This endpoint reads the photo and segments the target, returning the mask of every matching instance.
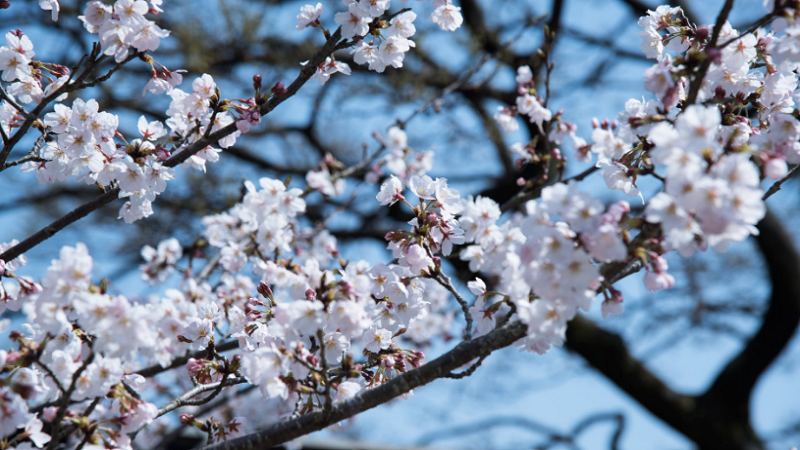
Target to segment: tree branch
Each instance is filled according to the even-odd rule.
[[[202,450],[265,450],[304,435],[321,429],[389,401],[444,376],[474,359],[487,356],[496,350],[510,345],[525,335],[526,326],[519,322],[514,322],[506,327],[495,330],[479,338],[463,342],[450,351],[417,369],[399,375],[387,383],[364,392],[347,401],[336,404],[328,415],[321,411],[307,414],[295,419],[273,425],[261,431],[206,447]]]
[[[699,402],[706,408],[737,422],[749,423],[750,415],[750,398],[755,384],[767,369],[786,347],[796,332],[800,323],[800,257],[790,235],[773,213],[768,211],[765,217],[758,225],[760,233],[757,237],[756,241],[768,267],[772,291],[768,309],[765,313],[760,328],[736,357],[732,359],[720,373],[706,393],[699,398]]]

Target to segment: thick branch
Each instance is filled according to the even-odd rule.
[[[678,430],[684,429],[694,404],[693,398],[675,392],[649,370],[629,352],[625,343],[621,336],[603,329],[584,317],[578,316],[572,320],[567,328],[566,346],[569,350],[579,354],[600,372],[655,415]]]
[[[304,415],[296,419],[276,424],[261,431],[224,442],[205,447],[204,450],[249,450],[268,449],[301,436],[321,429],[389,401],[446,375],[476,358],[489,355],[494,351],[508,346],[525,335],[526,326],[519,322],[515,322],[506,327],[495,330],[479,338],[463,342],[447,353],[417,369],[402,374],[385,384],[364,392],[349,400],[335,405],[328,416],[322,412],[316,412]]]
[[[699,400],[705,407],[738,422],[749,423],[750,412],[749,407],[751,394],[757,381],[785,348],[794,335],[800,323],[800,257],[790,235],[773,213],[768,211],[765,217],[758,225],[760,233],[756,241],[768,267],[772,290],[769,306],[763,318],[760,329],[756,333],[747,343],[744,348],[721,372],[708,390]]]

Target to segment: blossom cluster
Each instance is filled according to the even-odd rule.
[[[602,170],[604,181],[609,188],[639,198],[646,205],[642,221],[629,223],[632,232],[639,232],[645,245],[632,253],[645,261],[648,272],[645,280],[649,289],[657,290],[674,286],[674,278],[666,272],[667,264],[662,254],[673,249],[685,257],[708,247],[723,252],[731,242],[738,242],[757,232],[755,225],[765,214],[762,179],[779,180],[788,173],[787,163],[799,162],[797,141],[800,136],[800,123],[793,114],[797,97],[797,76],[794,71],[800,61],[794,42],[794,26],[786,23],[771,32],[760,29],[743,35],[726,23],[718,30],[706,26],[694,27],[688,23],[680,8],[661,6],[640,19],[642,50],[657,63],[645,72],[645,87],[655,98],[629,100],[615,121],[594,121],[589,143],[576,135],[577,127],[543,108],[531,92],[529,67],[518,68],[517,84],[519,96],[515,107],[501,108],[494,118],[505,131],[517,130],[516,114],[525,114],[533,122],[549,131],[546,146],[540,140],[516,144],[512,148],[519,157],[518,165],[539,164],[544,172],[553,161],[564,161],[564,156],[559,147],[565,137],[571,137],[578,161],[591,161],[596,154],[595,166]],[[662,187],[653,195],[645,196],[638,184],[647,177],[656,178]],[[543,180],[520,180],[520,185],[529,190],[539,189]],[[698,72],[704,71],[699,53],[709,59],[706,72],[698,82]],[[739,113],[751,107],[756,113],[748,116]],[[717,37],[715,47],[710,46],[714,33]],[[547,195],[547,188],[541,191],[542,198]]]
[[[61,103],[55,104],[54,111],[45,115],[44,120],[48,133],[56,138],[45,142],[41,149],[39,161],[31,161],[24,164],[22,171],[35,171],[40,183],[51,183],[73,177],[90,184],[120,188],[120,197],[130,199],[121,208],[120,215],[127,223],[153,215],[152,203],[157,195],[165,192],[167,181],[175,179],[175,170],[166,162],[172,154],[167,147],[170,142],[190,145],[202,137],[208,128],[212,132],[234,122],[234,118],[227,112],[214,113],[210,104],[218,99],[215,82],[208,74],[194,80],[192,94],[175,88],[169,94],[172,98],[166,123],[170,131],[159,121],[148,122],[144,116],[139,117],[138,130],[142,137],[123,143],[117,142],[119,121],[118,116],[100,110],[96,100],[74,99],[71,107]],[[190,157],[184,164],[204,171],[206,161],[217,162],[220,149],[208,146]],[[224,148],[232,145],[240,132],[236,131],[218,142]],[[187,147],[178,147],[181,151]]]
[[[107,5],[97,0],[93,0],[88,3],[83,15],[79,17],[88,32],[99,35],[102,53],[108,56],[113,56],[118,63],[129,57],[129,49],[133,48],[137,52],[145,52],[155,50],[160,46],[160,40],[169,36],[169,31],[163,30],[153,21],[145,17],[149,14],[153,15],[163,12],[160,8],[163,0],[150,0],[149,3],[143,0],[117,0],[113,5]]]
[[[393,16],[388,22],[372,26],[376,19],[384,15],[391,8],[391,0],[345,0],[347,11],[335,14],[334,21],[340,26],[342,38],[356,40],[355,47],[351,52],[356,63],[362,65],[367,65],[369,69],[381,73],[388,67],[402,68],[405,54],[416,45],[410,38],[417,32],[413,22],[417,16],[413,11],[405,11]],[[429,19],[443,30],[453,31],[459,28],[463,22],[459,7],[453,6],[451,0],[433,0],[434,11],[430,14]],[[324,8],[320,2],[315,5],[304,5],[297,17],[297,31],[310,27],[319,28],[328,33],[319,21]],[[333,57],[328,57],[324,63],[320,64],[314,76],[322,86],[333,73],[339,72],[349,75],[352,71],[347,64],[336,61]],[[372,35],[368,40],[367,35]]]

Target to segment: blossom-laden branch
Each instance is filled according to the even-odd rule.
[[[112,202],[119,197],[120,187],[114,187],[88,202],[76,208],[30,236],[18,244],[7,249],[0,256],[0,260],[9,261],[16,258],[52,236],[69,225]],[[275,95],[260,108],[262,116],[268,114],[284,101],[294,95],[316,72],[316,67],[324,61],[336,48],[340,38],[340,33],[338,29],[320,50],[313,55],[309,62],[286,90],[284,94]],[[202,150],[237,131],[236,123],[232,123],[207,135],[182,149],[164,162],[165,167],[174,167],[184,162]],[[78,81],[87,76],[100,61],[96,61],[88,66]],[[43,109],[45,105],[41,104],[32,113],[37,114]],[[10,150],[17,141],[13,140],[5,145]],[[47,97],[42,101],[51,101],[58,95]],[[15,136],[23,132],[24,123]],[[0,153],[0,161],[4,161],[3,155]]]
[[[695,103],[701,87],[714,57],[714,53],[719,51],[717,44],[720,35],[734,4],[734,0],[726,0],[715,22],[710,40],[704,50],[705,54],[705,58],[698,69],[695,73],[689,85],[689,90],[687,94],[685,104],[690,105]]]
[[[258,432],[202,448],[205,450],[251,450],[268,449],[309,433],[319,430],[387,402],[435,380],[444,377],[473,359],[487,356],[496,350],[509,346],[525,334],[526,325],[516,322],[476,339],[462,342],[452,350],[433,360],[419,368],[400,375],[380,386],[369,390],[345,402],[337,403],[327,415],[323,412],[316,412],[304,415],[299,418],[276,424]]]
[[[240,384],[247,383],[246,379],[242,377],[231,377],[212,383],[199,385],[157,409],[158,410],[157,417],[160,417],[172,411],[185,406],[198,406],[206,404],[214,399],[221,392],[223,388]],[[212,394],[200,399],[194,399],[197,395],[213,390]],[[140,429],[145,427],[144,424]]]

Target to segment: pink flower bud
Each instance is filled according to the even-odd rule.
[[[709,38],[710,31],[709,27],[704,25],[697,28],[695,35],[696,39],[700,41],[704,41]]]
[[[262,280],[262,281],[259,282],[257,289],[258,293],[265,297],[266,298],[270,298],[273,296],[273,292],[270,287],[269,284]]]
[[[187,363],[186,368],[188,372],[191,376],[197,376],[204,368],[205,370],[206,365],[204,360],[198,360],[194,358],[190,358]]]
[[[788,172],[788,167],[786,161],[779,157],[771,158],[766,161],[763,166],[764,175],[768,178],[772,180],[777,180],[783,178]]]
[[[185,414],[180,414],[179,419],[182,424],[187,425],[193,425],[195,421],[195,417],[191,414],[183,413]]]
[[[55,418],[57,414],[59,408],[55,406],[52,406],[44,408],[43,413],[44,418],[49,422],[52,422]]]
[[[275,95],[282,95],[286,93],[288,91],[285,89],[285,85],[281,82],[277,82],[270,91]]]
[[[316,297],[316,292],[312,289],[308,288],[305,292],[306,299],[309,301],[314,301]]]
[[[710,49],[706,49],[706,53],[711,60],[716,64],[721,64],[722,52],[720,49],[714,48],[708,48]]]

